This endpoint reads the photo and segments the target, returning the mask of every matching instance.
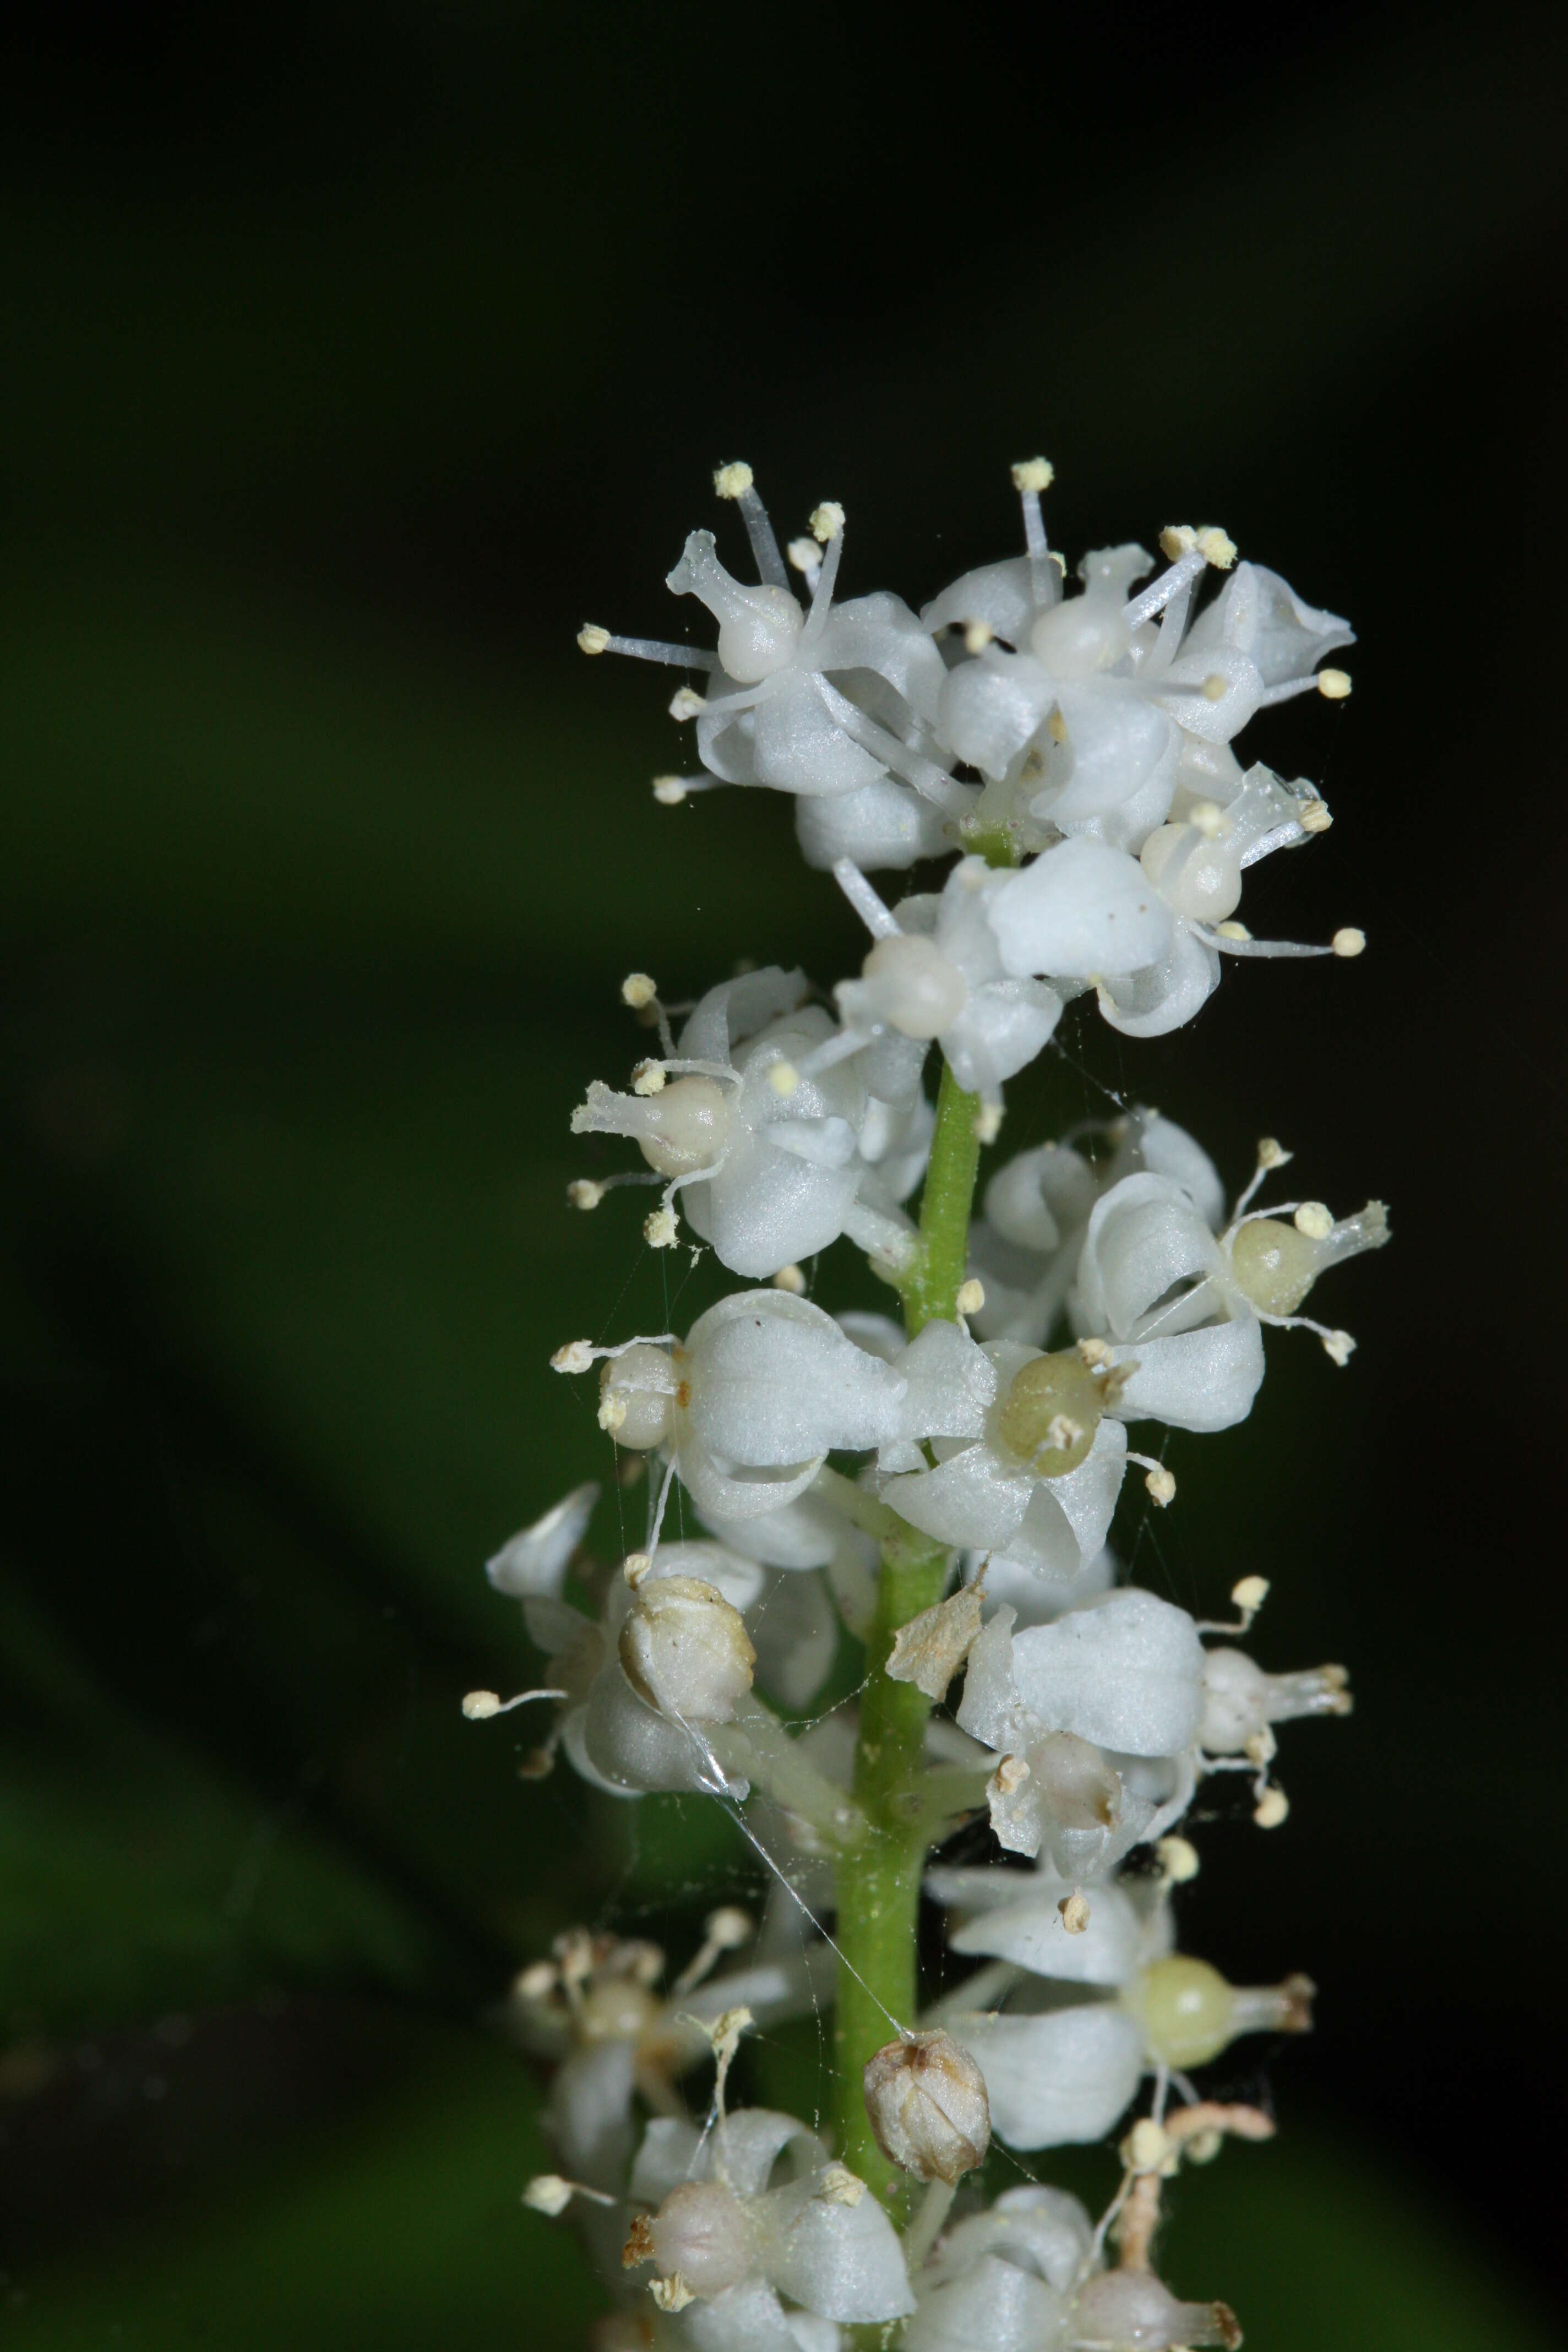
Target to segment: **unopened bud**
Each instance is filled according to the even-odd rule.
[[[646,1580],[623,1627],[618,1648],[622,1665],[638,1694],[664,1713],[692,1722],[727,1722],[732,1718],[737,1702],[752,1686],[755,1653],[740,1614],[713,1585],[691,1577],[673,1576]]]
[[[975,2061],[942,2031],[917,2033],[885,2045],[867,2063],[864,2074],[865,2104],[877,2142],[889,2159],[917,2179],[954,2183],[984,2160],[990,2140],[990,2112],[984,2077]]]

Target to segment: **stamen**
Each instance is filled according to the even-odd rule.
[[[575,640],[583,653],[595,656],[608,652],[653,662],[711,672],[719,667],[717,656],[709,650],[668,642],[622,636],[611,633],[595,625],[585,625]]]
[[[1177,560],[1152,583],[1123,606],[1122,618],[1129,630],[1135,629],[1158,615],[1181,591],[1190,588],[1205,569],[1206,558],[1194,546],[1177,550]],[[1173,551],[1169,543],[1174,533],[1168,531],[1162,534],[1162,549],[1168,553]]]
[[[874,937],[879,939],[900,935],[900,926],[861,871],[847,856],[836,861],[833,870],[835,877],[844,894]]]
[[[487,1720],[535,1700],[563,1700],[568,1696],[563,1690],[545,1688],[525,1692],[503,1702],[496,1692],[482,1689],[470,1691],[463,1698],[461,1704],[463,1716],[470,1721]]]
[[[787,575],[769,516],[755,488],[752,468],[743,461],[733,461],[719,467],[714,474],[714,489],[721,499],[735,502],[741,509],[761,582],[771,586],[787,587]]]

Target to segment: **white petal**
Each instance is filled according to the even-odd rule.
[[[754,1517],[731,1522],[710,1517],[707,1522],[715,1536],[730,1549],[767,1566],[802,1570],[821,1567],[832,1559],[844,1536],[844,1524],[829,1507],[809,1493]]]
[[[601,1488],[590,1481],[574,1489],[530,1527],[513,1537],[486,1565],[487,1578],[497,1591],[516,1597],[559,1597],[565,1571],[584,1534]]]
[[[1021,1752],[1038,1736],[1040,1727],[1031,1717],[1019,1692],[1013,1667],[1012,1610],[1002,1607],[984,1628],[969,1652],[963,1698],[954,1714],[961,1728],[995,1752]]]
[[[900,1434],[912,1438],[978,1436],[997,1391],[997,1371],[988,1356],[955,1323],[933,1318],[894,1359],[896,1369],[909,1385],[900,1415]]]
[[[1022,1701],[1040,1722],[1106,1748],[1136,1755],[1170,1756],[1192,1745],[1202,1713],[1205,1653],[1189,1613],[1138,1588],[1122,1588],[1094,1607],[1071,1612],[1052,1624],[1029,1628],[1013,1639],[1013,1672]]]
[[[999,1546],[1012,1561],[1058,1585],[1079,1576],[1085,1563],[1103,1549],[1126,1469],[1126,1433],[1119,1422],[1108,1416],[1100,1423],[1089,1454],[1078,1469],[1062,1477],[1038,1483],[1018,1528]]]
[[[883,1362],[854,1346],[825,1311],[783,1291],[755,1291],[729,1297],[699,1318],[687,1341],[691,1394],[686,1423],[704,1450],[741,1467],[795,1465],[834,1448],[869,1448],[896,1433],[903,1385]]]
[[[942,1541],[981,1549],[1006,1549],[1021,1525],[1035,1488],[1027,1474],[1004,1465],[982,1439],[965,1447],[935,1469],[889,1480],[883,1491],[885,1501],[910,1523]]]
[[[659,2117],[648,2122],[629,2178],[628,2191],[631,2200],[656,2206],[679,2183],[697,2177],[702,2137],[695,2126],[681,2118]]]
[[[1260,1326],[1251,1315],[1238,1315],[1236,1319],[1168,1339],[1136,1340],[1112,1350],[1116,1360],[1134,1360],[1139,1368],[1125,1386],[1116,1410],[1129,1420],[1148,1417],[1193,1431],[1211,1432],[1233,1426],[1247,1417],[1265,1373],[1265,1358]]]
[[[1068,730],[1067,782],[1060,790],[1042,793],[1030,806],[1066,834],[1087,833],[1118,849],[1133,850],[1167,815],[1174,794],[1181,742],[1180,730],[1169,716],[1145,700],[1131,679],[1095,679],[1059,685],[1058,699]]]
[[[1080,1932],[1068,1934],[1058,1907],[1061,1900],[1075,1891],[1071,1882],[1043,1871],[1023,1898],[1005,1907],[990,1908],[948,1934],[949,1947],[957,1953],[1000,1958],[1047,1979],[1114,1987],[1126,1982],[1144,1958],[1146,1938],[1143,1920],[1126,1894],[1110,1884],[1095,1888],[1089,1898],[1089,1922]]]
[[[1135,2093],[1143,2069],[1143,2037],[1135,2021],[1116,2006],[1097,2004],[1032,2015],[953,2020],[949,2030],[977,2058],[986,2080],[994,2133],[1009,2145],[1025,2150],[1100,2139],[1111,2129]]]
[[[755,704],[752,736],[757,777],[763,784],[809,796],[856,793],[880,781],[887,772],[881,761],[859,746],[828,711],[821,680],[807,673],[780,673]]]
[[[764,2266],[773,2285],[817,2315],[847,2323],[886,2321],[910,2313],[915,2307],[899,2239],[884,2209],[869,2192],[852,2206],[821,2197],[819,2173],[771,2192],[752,2207],[763,2243]]]
[[[1141,1171],[1121,1180],[1097,1202],[1089,1219],[1079,1265],[1077,1297],[1092,1329],[1131,1340],[1143,1336],[1146,1318],[1155,1309],[1152,1336],[1163,1336],[1215,1315],[1221,1304],[1215,1280],[1226,1268],[1208,1224],[1184,1187],[1169,1178]],[[1169,1296],[1180,1284],[1203,1283],[1202,1292],[1173,1304]]]
[[[922,2289],[917,2313],[906,2326],[900,2342],[908,2352],[1048,2352],[1062,2340],[1067,2309],[1062,2298],[1046,2281],[1011,2261],[983,2251],[963,2270]]]
[[[630,2037],[599,2043],[571,2053],[558,2068],[551,2084],[547,2123],[552,2142],[568,2177],[595,2186],[608,2186],[630,2158],[635,2134],[632,2115],[636,2044]]]
[[[1157,1113],[1146,1112],[1140,1115],[1139,1151],[1145,1170],[1181,1184],[1212,1230],[1217,1231],[1225,1222],[1227,1198],[1224,1182],[1211,1158],[1187,1131]]]
[[[696,2300],[674,2317],[659,2317],[656,2342],[683,2347],[683,2352],[798,2352],[798,2341],[776,2295],[763,2280],[747,2281],[710,2300]]]
[[[768,966],[721,983],[706,992],[699,1001],[678,1037],[679,1057],[730,1064],[741,1045],[794,1010],[808,993],[808,983],[802,971]]]
[[[627,1681],[617,1661],[612,1661],[595,1680],[585,1706],[581,1730],[582,1748],[598,1774],[623,1791],[711,1791],[723,1777],[701,1737],[646,1705]],[[739,1781],[727,1784],[737,1798],[747,1784]]]
[[[1220,956],[1184,924],[1177,924],[1168,952],[1143,971],[1111,974],[1101,978],[1099,994],[1100,1009],[1106,1021],[1121,1034],[1146,1038],[1168,1034],[1192,1019],[1219,982]]]
[[[1008,972],[1086,980],[1097,974],[1126,972],[1156,963],[1170,952],[1173,935],[1173,917],[1134,857],[1089,839],[1069,839],[1042,853],[1024,872],[1011,877],[989,907],[989,919]]]
[[[942,739],[961,759],[992,778],[1000,778],[1043,722],[1054,702],[1056,690],[1048,673],[1028,655],[1012,655],[992,646],[980,659],[963,661],[948,674],[940,697],[939,727]]]
[[[747,1616],[747,1627],[756,1649],[757,1676],[763,1686],[792,1709],[804,1708],[821,1687],[837,1655],[838,1621],[820,1576],[774,1573],[762,1603]]]
[[[758,2108],[733,2110],[705,2137],[700,2165],[700,2178],[723,2181],[740,2196],[752,2197],[764,2189],[778,2157],[792,2143],[797,2143],[802,2159],[819,2165],[826,2159],[820,2142],[804,2123],[783,2112]]]
[[[1006,560],[973,570],[959,577],[921,610],[921,621],[933,634],[944,626],[975,621],[984,622],[996,635],[1014,646],[1025,642],[1037,611],[1061,600],[1059,567],[1048,561],[1038,567],[1038,578],[1027,556]]]
[[[1073,2289],[1089,2263],[1094,2226],[1080,2201],[1069,2193],[1043,2184],[1029,2183],[1001,2192],[988,2212],[973,2215],[947,2231],[929,2271],[936,2275],[961,2274],[982,2252],[1004,2253],[1010,2263],[1035,2273],[1063,2294]]]
[[[806,866],[829,872],[841,857],[848,857],[864,871],[903,870],[921,859],[941,855],[948,847],[943,814],[905,784],[885,775],[856,791],[833,796],[797,795],[795,803],[796,836]]]

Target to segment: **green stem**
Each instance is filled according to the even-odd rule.
[[[915,1928],[928,1830],[911,1822],[899,1803],[921,1772],[930,1701],[911,1684],[892,1681],[883,1670],[898,1627],[941,1598],[947,1570],[947,1551],[911,1534],[885,1545],[877,1613],[870,1633],[868,1679],[861,1693],[853,1793],[869,1822],[869,1835],[838,1871],[837,1935],[840,1957],[835,2028],[835,2071],[838,2154],[886,2203],[900,2207],[910,2180],[882,2155],[870,2130],[862,2093],[863,2067],[873,2053],[915,2021],[918,2006]]]
[[[981,1147],[977,1126],[981,1099],[960,1087],[944,1060],[938,1100],[936,1124],[921,1202],[919,1254],[901,1285],[907,1328],[911,1339],[931,1319],[954,1319],[958,1290],[965,1276],[970,1215]]]
[[[884,1670],[898,1628],[941,1600],[949,1568],[948,1549],[902,1525],[884,1537],[877,1608],[868,1639],[868,1675],[861,1692],[853,1792],[869,1825],[867,1838],[838,1867],[836,1932],[840,1954],[835,2033],[836,2114],[839,2155],[896,2213],[906,2210],[914,2184],[881,2154],[863,2105],[862,2073],[868,2058],[918,2016],[916,1927],[921,1878],[931,1828],[923,1805],[910,1811],[910,1793],[923,1778],[925,1729],[931,1702],[910,1683],[891,1681]],[[931,1151],[921,1203],[920,1255],[904,1288],[906,1323],[911,1339],[932,1318],[953,1319],[965,1271],[969,1222],[981,1145],[976,1128],[979,1098],[959,1087],[944,1063]]]

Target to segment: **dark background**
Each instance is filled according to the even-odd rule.
[[[675,995],[720,978],[742,953],[845,971],[854,926],[794,856],[787,804],[771,794],[655,807],[647,779],[681,762],[667,677],[579,660],[584,617],[663,633],[664,574],[716,463],[747,456],[791,532],[824,496],[848,508],[847,593],[888,584],[919,601],[1018,539],[1007,461],[1044,448],[1057,544],[1113,542],[1215,518],[1313,601],[1350,614],[1357,691],[1290,708],[1249,734],[1254,755],[1321,780],[1338,819],[1309,857],[1275,860],[1248,881],[1258,933],[1369,932],[1356,965],[1234,968],[1202,1019],[1152,1046],[1117,1040],[1090,1013],[1013,1098],[1014,1148],[1106,1103],[1109,1087],[1194,1127],[1237,1182],[1272,1131],[1295,1146],[1301,1189],[1394,1204],[1394,1249],[1338,1278],[1324,1304],[1362,1351],[1344,1373],[1282,1337],[1243,1432],[1177,1441],[1182,1498],[1158,1526],[1125,1525],[1140,1578],[1206,1612],[1242,1571],[1275,1580],[1254,1648],[1275,1667],[1342,1656],[1359,1709],[1287,1737],[1293,1814],[1275,1839],[1241,1817],[1205,1832],[1184,1937],[1243,1980],[1303,1967],[1322,1987],[1320,2032],[1270,2070],[1280,2145],[1231,2156],[1185,2192],[1169,2274],[1186,2292],[1220,2292],[1255,2344],[1535,2346],[1555,2266],[1562,2285],[1563,39],[1558,11],[1343,7],[1247,19],[1138,6],[906,13],[691,5],[30,12],[6,34],[0,102],[5,1254],[0,1309],[0,2310],[20,2346],[475,2347],[577,2342],[592,2303],[568,2239],[518,2211],[517,2190],[542,2160],[534,2077],[485,2022],[511,1969],[575,1918],[665,1937],[682,1958],[736,1854],[721,1824],[665,1801],[617,1808],[568,1783],[521,1786],[509,1728],[465,1726],[458,1695],[533,1662],[479,1565],[517,1523],[603,1465],[584,1399],[544,1359],[574,1332],[663,1328],[665,1272],[623,1200],[573,1219],[566,1113],[591,1075],[619,1077],[636,1042],[615,985],[650,969]],[[814,2034],[775,2036],[750,2061],[759,2095],[811,2097]]]

